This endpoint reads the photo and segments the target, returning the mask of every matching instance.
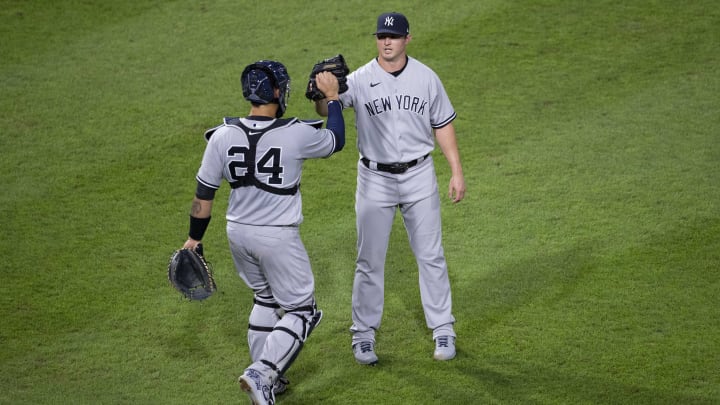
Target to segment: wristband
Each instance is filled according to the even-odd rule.
[[[190,218],[189,237],[194,240],[200,241],[203,237],[208,226],[210,222],[211,217],[205,218],[197,218],[191,215]]]

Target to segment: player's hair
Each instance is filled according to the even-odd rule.
[[[241,82],[244,98],[252,103],[259,104],[264,104],[275,103],[279,105],[276,117],[280,118],[286,110],[290,92],[290,77],[284,65],[279,62],[268,60],[262,60],[246,66],[241,75]],[[279,89],[279,97],[276,98],[274,92],[275,88]]]

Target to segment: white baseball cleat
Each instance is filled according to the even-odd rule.
[[[361,364],[374,366],[378,362],[378,358],[374,350],[374,343],[370,341],[362,341],[357,343],[352,346],[353,351],[356,361]]]
[[[455,342],[455,337],[451,336],[443,335],[445,336],[438,336],[435,340],[435,345],[436,345],[433,357],[436,360],[441,360],[441,361],[453,359],[456,355]]]
[[[275,401],[272,385],[267,377],[255,369],[249,368],[237,379],[241,388],[249,397],[253,405],[274,405]]]

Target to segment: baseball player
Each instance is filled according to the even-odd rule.
[[[197,176],[197,188],[191,211],[189,237],[183,247],[193,249],[198,246],[210,221],[213,198],[223,179],[229,183],[231,189],[226,217],[229,245],[238,274],[254,293],[254,305],[249,315],[248,342],[252,364],[245,369],[238,382],[254,404],[274,404],[276,393],[285,389],[287,381],[282,377],[299,353],[311,332],[321,320],[322,312],[317,309],[314,294],[314,279],[307,253],[299,234],[299,226],[303,219],[299,187],[304,159],[327,157],[341,150],[345,142],[344,120],[338,98],[338,84],[336,76],[326,72],[317,75],[317,85],[327,97],[326,106],[329,111],[326,129],[321,129],[322,120],[308,121],[295,118],[282,118],[287,106],[290,78],[284,66],[280,62],[263,60],[247,66],[241,74],[243,97],[251,103],[249,116],[239,118],[225,118],[223,124],[207,131],[204,136],[208,141]]]
[[[446,262],[441,241],[441,223],[438,184],[431,154],[436,140],[450,166],[452,174],[449,185],[449,196],[455,204],[464,198],[465,185],[453,121],[457,116],[438,76],[430,68],[406,54],[406,47],[411,40],[408,19],[402,14],[394,12],[379,15],[375,33],[378,56],[347,76],[349,91],[339,95],[343,108],[354,108],[358,139],[359,154],[356,196],[357,256],[352,298],[352,349],[358,363],[372,365],[379,361],[375,352],[376,332],[380,327],[384,301],[384,283],[385,261],[391,229],[396,211],[400,211],[418,266],[421,299],[427,325],[432,331],[435,347],[433,357],[438,360],[448,360],[456,357],[454,319],[451,308],[451,292]],[[325,101],[316,102],[316,110],[322,115],[326,114]]]

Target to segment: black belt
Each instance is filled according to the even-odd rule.
[[[428,158],[429,154],[426,155],[417,159],[407,162],[387,164],[373,162],[368,159],[364,157],[361,158],[362,163],[368,168],[372,169],[371,164],[376,165],[377,170],[386,172],[394,174],[401,174],[406,172],[410,168],[415,166],[423,161]]]

